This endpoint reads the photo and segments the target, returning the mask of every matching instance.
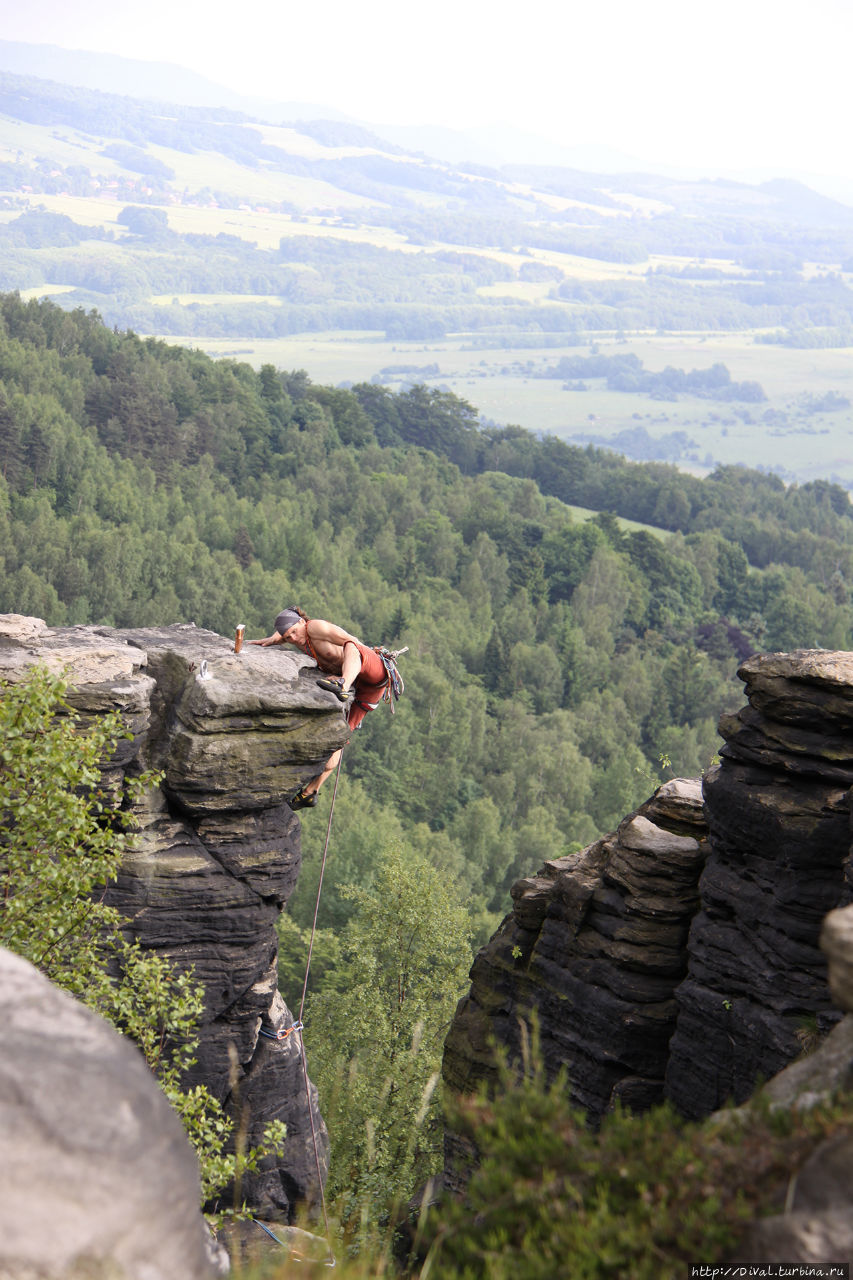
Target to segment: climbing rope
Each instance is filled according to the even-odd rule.
[[[327,860],[335,803],[344,752],[342,748],[336,771],[322,858],[302,991],[297,1020],[289,1027],[276,1032],[261,1027],[260,1034],[279,1043],[284,1042],[295,1031],[300,1033],[298,1040],[306,1094],[306,1098],[327,1246],[329,1254],[326,1265],[333,1268],[337,1263],[330,1243],[330,1230],[316,1129],[310,1095],[310,1086],[304,1040],[303,1019],[323,884]],[[382,660],[387,676],[387,682],[383,697],[394,712],[394,701],[399,698],[405,688],[396,664],[396,659],[408,651],[408,646],[394,652],[380,645],[376,650]],[[258,1223],[273,1239],[277,1239],[269,1229]]]
[[[267,1038],[280,1042],[285,1041],[294,1030],[300,1032],[298,1040],[306,1095],[306,1102],[311,1132],[315,1164],[320,1194],[326,1241],[329,1255],[325,1265],[332,1268],[337,1264],[330,1242],[330,1230],[316,1129],[312,1107],[303,1029],[303,1018],[322,890],[327,860],[334,809],[343,756],[342,748],[335,775],[334,785],[324,846],[304,978],[297,1020],[289,1027],[276,1032],[261,1027],[260,1033]]]
[[[277,1236],[263,1223],[259,1219],[251,1219],[256,1225],[278,1244],[283,1247],[287,1247],[284,1242]]]
[[[320,902],[327,859],[334,809],[343,756],[343,747],[341,750],[336,771],[331,804],[321,864],[320,874],[313,918],[304,980],[299,1009],[298,1020],[301,1022],[303,1016],[316,931]]]

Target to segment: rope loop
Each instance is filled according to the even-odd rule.
[[[259,1034],[264,1037],[279,1042],[286,1040],[292,1033],[303,1030],[303,1025],[302,1021],[298,1021],[286,1028],[281,1028],[277,1031],[261,1026],[259,1030]]]

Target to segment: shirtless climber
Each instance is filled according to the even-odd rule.
[[[309,619],[301,608],[293,606],[282,611],[276,618],[272,636],[249,642],[263,647],[283,643],[293,645],[315,660],[324,677],[317,682],[320,687],[333,693],[345,706],[344,713],[349,727],[354,730],[359,726],[367,713],[379,705],[388,687],[389,675],[379,653],[336,625],[320,619]],[[342,748],[329,758],[320,774],[302,786],[288,802],[293,810],[316,806],[318,790],[338,766]]]

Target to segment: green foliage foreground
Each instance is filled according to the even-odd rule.
[[[355,901],[356,912],[341,934],[339,962],[309,1007],[312,1070],[320,1090],[331,1139],[331,1162],[327,1193],[348,1236],[363,1245],[416,1188],[441,1169],[443,1128],[437,1090],[444,1039],[470,965],[470,925],[465,908],[456,903],[442,875],[424,859],[397,846],[382,854],[369,889],[352,886],[345,893]]]
[[[112,755],[119,739],[128,736],[117,714],[103,715],[86,727],[65,700],[66,682],[36,666],[24,682],[2,685],[0,704],[0,857],[3,885],[0,943],[28,959],[55,983],[93,1005],[110,1000],[111,985],[104,969],[104,937],[119,937],[120,915],[103,902],[104,886],[115,875],[123,855],[133,844],[131,802],[154,780],[151,774],[128,780],[122,792],[105,790],[101,767]]]
[[[607,1115],[595,1131],[571,1104],[565,1078],[548,1085],[534,1048],[532,1065],[516,1073],[504,1067],[497,1093],[450,1100],[450,1122],[472,1151],[472,1169],[464,1198],[446,1198],[423,1212],[405,1233],[407,1245],[393,1239],[394,1228],[355,1259],[340,1253],[338,1273],[349,1280],[401,1275],[416,1280],[684,1280],[690,1264],[718,1266],[737,1258],[738,1246],[750,1221],[783,1213],[792,1177],[823,1140],[853,1132],[853,1096],[848,1092],[802,1111],[771,1110],[759,1096],[749,1107],[723,1112],[701,1123],[687,1122],[666,1104],[638,1116],[619,1109]],[[250,1273],[252,1280],[290,1280],[303,1266],[284,1257]]]
[[[666,1104],[639,1116],[619,1110],[607,1116],[596,1133],[569,1103],[564,1079],[548,1087],[539,1068],[516,1081],[505,1078],[501,1096],[461,1099],[453,1106],[453,1123],[480,1151],[480,1163],[470,1180],[466,1200],[442,1206],[427,1222],[428,1253],[414,1273],[424,1280],[429,1276],[477,1280],[610,1280],[611,1276],[636,1280],[682,1280],[692,1264],[720,1263],[733,1257],[747,1221],[782,1211],[791,1174],[823,1138],[853,1127],[853,1099],[847,1096],[804,1113],[771,1112],[761,1104],[698,1124],[688,1123]]]
[[[204,993],[191,971],[183,972],[123,934],[129,922],[103,900],[108,883],[115,878],[125,853],[134,846],[133,804],[158,778],[152,772],[126,778],[120,787],[105,785],[103,767],[114,755],[118,740],[129,736],[118,714],[98,715],[88,724],[66,701],[66,681],[36,666],[21,683],[0,685],[0,944],[26,958],[56,984],[71,993],[135,1041],[170,1102],[180,1116],[199,1158],[203,1204],[285,1139],[282,1124],[268,1126],[264,1151],[226,1151],[233,1124],[206,1086],[184,1087],[184,1075],[193,1064]]]

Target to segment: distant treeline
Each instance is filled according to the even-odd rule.
[[[645,369],[642,361],[633,353],[611,355],[565,356],[537,376],[547,378],[557,378],[565,380],[604,379],[607,390],[645,394],[657,399],[676,400],[680,394],[723,401],[738,401],[757,403],[768,399],[763,389],[757,381],[733,382],[726,364],[718,362],[705,369],[686,371],[669,366],[657,374]]]
[[[173,233],[163,210],[129,205],[120,216],[130,234],[118,239],[98,228],[82,227],[64,215],[32,210],[0,226],[0,286],[25,289],[44,283],[72,286],[61,305],[99,307],[110,323],[149,332],[257,338],[339,329],[380,330],[391,340],[428,340],[459,332],[495,337],[517,333],[564,334],[570,344],[589,331],[644,328],[705,330],[767,328],[773,325],[853,327],[853,294],[839,277],[745,282],[738,277],[709,284],[682,282],[665,275],[633,280],[553,283],[551,299],[540,303],[478,294],[481,286],[516,278],[516,270],[506,263],[466,251],[406,252],[328,236],[288,236],[270,251],[229,234]],[[275,300],[276,307],[222,300],[208,305],[151,305],[151,295],[248,294]],[[757,396],[750,384],[729,384],[732,399]],[[612,371],[624,380],[632,370]]]
[[[830,328],[802,328],[755,335],[755,341],[759,343],[780,345],[792,348],[803,349],[842,348],[853,346],[853,325]]]

